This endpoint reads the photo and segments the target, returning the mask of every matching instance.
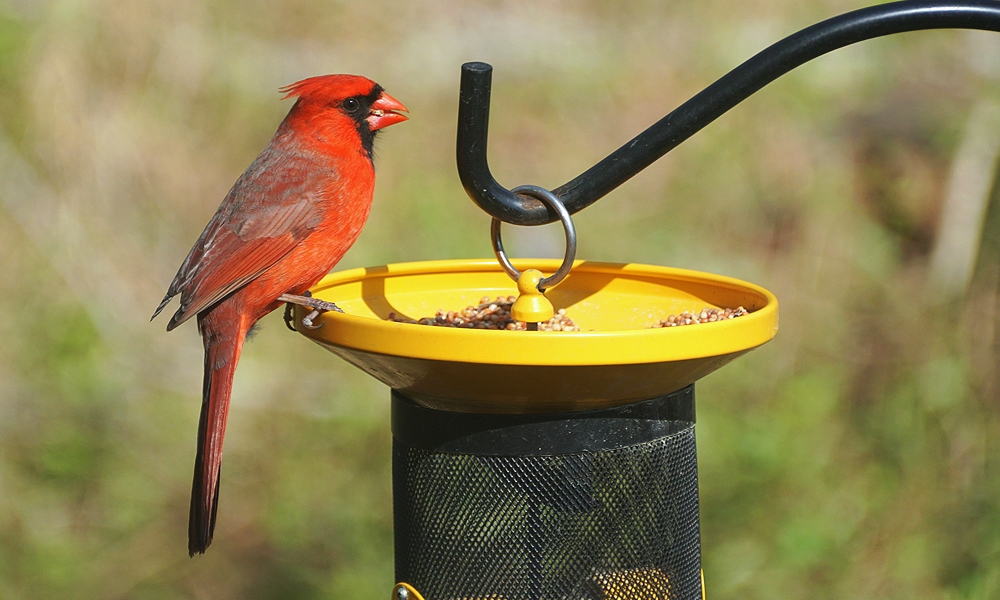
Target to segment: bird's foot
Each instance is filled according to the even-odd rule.
[[[277,300],[286,302],[284,320],[288,328],[295,332],[293,312],[294,308],[293,305],[299,305],[314,309],[302,319],[302,325],[308,329],[316,330],[323,326],[322,324],[314,325],[314,320],[321,314],[326,311],[345,312],[334,303],[321,300],[311,297],[310,291],[306,291],[303,295],[282,294]]]

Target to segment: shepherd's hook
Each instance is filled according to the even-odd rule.
[[[1000,31],[1000,2],[993,0],[906,0],[857,10],[821,22],[789,36],[760,52],[724,76],[588,170],[552,192],[572,215],[604,196],[733,107],[775,79],[810,60],[833,50],[868,39],[908,31],[949,28]],[[516,225],[540,225],[559,220],[559,216],[536,199],[510,190],[500,185],[491,174],[486,155],[492,67],[482,61],[463,64],[458,119],[457,159],[460,178],[468,194],[480,207],[494,218]]]

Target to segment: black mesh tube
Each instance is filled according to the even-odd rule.
[[[489,415],[445,412],[422,408],[398,392],[392,394],[394,520],[396,579],[413,585],[427,600],[490,599],[518,600],[627,598],[631,600],[701,599],[698,489],[694,426],[693,386],[666,396],[615,409],[552,415]]]

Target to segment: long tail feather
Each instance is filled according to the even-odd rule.
[[[212,541],[217,516],[222,450],[234,373],[242,348],[248,326],[235,308],[224,302],[198,320],[205,346],[205,370],[203,390],[203,401],[199,425],[197,451],[192,489],[189,525],[189,554],[204,553]]]

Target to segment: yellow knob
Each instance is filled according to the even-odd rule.
[[[424,600],[422,595],[418,591],[408,584],[404,582],[402,582],[395,585],[392,593],[392,600]]]
[[[533,269],[526,269],[520,276],[517,281],[519,296],[511,307],[511,315],[516,320],[531,323],[545,322],[552,318],[554,314],[553,304],[539,291],[538,286],[544,276],[540,271]]]

